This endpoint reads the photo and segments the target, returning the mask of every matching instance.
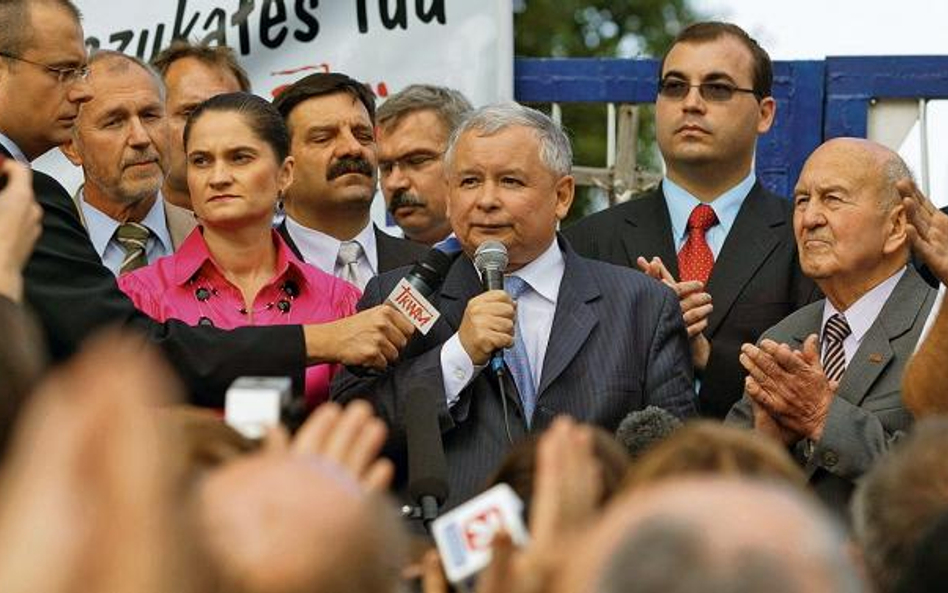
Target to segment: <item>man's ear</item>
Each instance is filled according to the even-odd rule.
[[[759,116],[757,128],[758,134],[764,134],[768,132],[773,124],[775,118],[777,105],[775,99],[771,97],[765,97],[760,101],[759,108]]]
[[[560,178],[555,184],[554,189],[556,200],[556,206],[555,211],[557,219],[561,221],[567,216],[575,195],[575,178],[571,175],[567,175]]]
[[[907,225],[907,214],[903,205],[899,203],[888,212],[887,223],[888,230],[883,247],[883,254],[888,255],[901,249],[908,244]]]
[[[82,165],[82,161],[75,137],[74,136],[59,146],[61,151],[74,166],[81,167]]]

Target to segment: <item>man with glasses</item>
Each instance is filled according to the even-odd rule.
[[[447,184],[442,159],[449,137],[462,119],[472,108],[468,100],[457,90],[431,85],[416,84],[409,86],[388,98],[378,109],[378,144],[380,183],[388,210],[407,238],[430,246],[446,238],[452,231],[446,213]]]
[[[681,32],[662,61],[656,107],[656,136],[667,170],[659,188],[583,220],[565,233],[579,253],[587,256],[638,268],[673,286],[679,294],[691,344],[702,414],[722,418],[743,392],[744,373],[738,361],[740,344],[756,341],[760,333],[815,297],[813,284],[800,272],[792,233],[790,201],[770,193],[757,181],[753,168],[757,137],[771,129],[777,104],[771,95],[772,67],[768,54],[740,28],[729,23],[707,22],[689,26]]]

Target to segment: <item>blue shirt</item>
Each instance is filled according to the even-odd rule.
[[[118,277],[125,252],[115,235],[121,221],[117,221],[86,202],[84,198],[84,193],[80,190],[78,202],[81,215],[91,242],[104,265]],[[140,223],[149,229],[152,233],[147,240],[146,255],[148,262],[153,264],[158,258],[173,254],[173,246],[165,215],[163,199],[160,192],[151,209]]]
[[[709,204],[717,216],[718,224],[707,230],[705,236],[716,260],[720,251],[744,201],[756,182],[756,175],[752,170],[749,175],[739,183],[719,196]],[[670,217],[676,253],[681,249],[687,239],[687,221],[695,207],[703,203],[684,189],[665,177],[662,182],[662,187]]]

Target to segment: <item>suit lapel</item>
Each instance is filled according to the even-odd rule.
[[[910,331],[913,327],[932,291],[910,265],[898,283],[875,321],[867,332],[841,380],[837,395],[856,405],[860,405],[870,391],[872,386],[894,357],[894,353],[891,342]]]
[[[636,261],[639,256],[649,259],[658,255],[675,278],[679,276],[677,257],[669,214],[661,188],[658,188],[627,204],[626,222],[631,228],[621,234],[622,243],[627,255],[630,267],[638,269]]]
[[[175,252],[196,226],[196,221],[192,212],[184,208],[179,207],[170,203],[163,199],[163,203],[167,227],[172,241],[172,248]]]
[[[707,335],[713,336],[723,320],[732,307],[745,286],[757,273],[760,267],[779,243],[780,228],[787,223],[786,214],[768,203],[762,187],[758,181],[745,200],[717,258],[706,290],[712,295],[713,311],[708,320]]]
[[[588,303],[600,297],[600,292],[595,280],[588,272],[580,257],[561,241],[560,246],[564,249],[565,265],[564,275],[561,282],[554,316],[537,393],[538,401],[549,386],[555,381],[574,358],[600,320]]]
[[[458,330],[468,301],[482,292],[480,279],[470,259],[462,253],[456,258],[443,282],[440,294],[440,298],[443,304],[439,309],[443,318],[453,330]]]

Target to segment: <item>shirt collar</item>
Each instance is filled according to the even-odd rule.
[[[0,132],[0,143],[13,157],[17,161],[27,166],[31,166],[30,162],[22,151],[12,139]]]
[[[219,275],[224,276],[213,260],[203,237],[203,230],[198,228],[187,237],[175,254],[174,261],[174,281],[176,285],[182,286],[192,279],[205,265],[211,266]],[[303,272],[302,263],[293,253],[275,230],[271,230],[271,237],[277,249],[277,259],[274,276],[268,284],[272,284],[292,271],[294,276],[302,282],[306,281],[306,276]]]
[[[316,266],[331,275],[334,274],[337,256],[342,241],[320,231],[302,225],[294,220],[291,216],[287,215],[285,221],[287,231],[306,261]],[[374,225],[371,221],[352,239],[360,245],[374,275],[378,275],[378,261]]]
[[[753,170],[743,180],[708,203],[714,211],[717,217],[719,225],[725,235],[729,232],[745,199],[756,183],[756,176]],[[674,236],[677,239],[685,237],[687,232],[687,222],[693,209],[698,205],[703,203],[682,187],[665,177],[662,181],[662,189],[666,198]]]
[[[851,330],[851,334],[858,344],[873,324],[901,278],[906,270],[905,266],[884,280],[862,296],[847,309],[842,312]],[[822,329],[830,317],[839,312],[832,304],[829,299],[825,299],[820,335],[822,340]]]
[[[79,194],[79,203],[90,239],[101,259],[121,222],[110,217],[86,201],[84,195],[84,190],[80,187]],[[165,253],[171,254],[173,250],[165,215],[163,198],[160,191],[152,207],[140,223],[149,229],[153,235],[161,244]]]
[[[555,237],[549,247],[538,257],[511,275],[520,277],[529,284],[532,289],[546,300],[555,305],[557,300],[560,285],[565,268],[565,259]]]

